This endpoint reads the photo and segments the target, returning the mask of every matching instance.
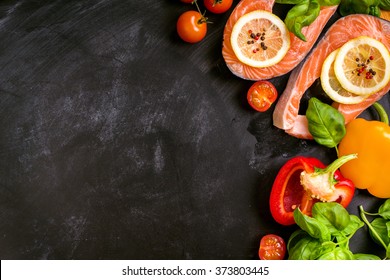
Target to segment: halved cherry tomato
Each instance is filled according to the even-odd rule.
[[[277,99],[278,93],[275,87],[271,82],[267,81],[257,81],[252,85],[248,91],[247,96],[248,103],[249,103],[252,108],[258,111],[263,112],[269,109],[270,107],[275,101]]]
[[[230,9],[231,5],[232,7],[233,0],[204,0],[204,4],[207,10],[208,10],[213,13],[218,14],[224,13],[225,12]]]
[[[194,43],[201,41],[206,35],[207,31],[207,20],[202,14],[197,11],[191,11],[187,11],[181,14],[177,22],[177,32],[181,39],[185,41],[185,42]]]
[[[267,234],[261,238],[260,245],[258,253],[260,259],[263,260],[283,260],[285,256],[286,252],[286,244],[283,238],[277,235],[273,234]]]

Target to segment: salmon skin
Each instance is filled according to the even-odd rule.
[[[222,54],[227,66],[233,74],[243,79],[250,80],[264,80],[283,75],[289,72],[301,62],[312,48],[326,24],[336,11],[338,6],[332,6],[322,7],[319,15],[315,21],[309,26],[303,28],[302,31],[306,38],[306,42],[303,41],[290,32],[290,48],[284,58],[278,63],[270,67],[260,68],[250,66],[245,64],[238,60],[231,46],[230,39],[233,27],[239,18],[246,14],[255,10],[262,10],[272,12],[275,0],[241,0],[234,9],[228,19],[224,29],[222,47]]]
[[[277,102],[273,115],[273,124],[277,127],[282,129],[292,136],[303,139],[311,139],[313,138],[308,129],[308,122],[306,116],[298,114],[301,99],[305,92],[320,76],[323,63],[327,56],[333,51],[339,48],[348,41],[354,38],[364,35],[371,37],[381,42],[390,50],[390,22],[371,15],[355,14],[338,19],[327,31],[324,36],[308,56],[305,61],[292,71],[284,91]],[[335,102],[332,105],[340,111],[344,115],[345,123],[349,122],[378,100],[390,90],[390,83],[383,88],[383,89],[357,104],[348,105]]]

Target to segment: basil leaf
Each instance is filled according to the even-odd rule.
[[[386,219],[379,217],[380,218],[375,218],[371,223],[373,230],[369,226],[369,231],[372,238],[377,244],[382,245],[382,244],[379,239],[380,239],[388,246],[390,242],[390,240],[387,223],[388,222]]]
[[[300,40],[306,41],[305,37],[301,31],[303,27],[308,26],[317,18],[320,12],[320,6],[317,0],[304,0],[292,7],[288,12],[285,19],[285,23],[290,32],[296,35]]]
[[[379,6],[381,1],[379,0],[342,0],[340,4],[340,10],[339,10],[341,15],[344,16],[351,14],[368,14],[376,16],[380,16],[380,11]]]
[[[306,116],[308,120],[308,127],[309,131],[312,135],[315,141],[320,144],[330,148],[336,147],[344,136],[346,132],[344,116],[336,109],[329,105],[322,102],[316,98],[312,97],[309,101],[308,108],[306,112]]]
[[[382,217],[386,219],[390,220],[390,199],[388,199],[379,207],[378,212],[378,214]]]
[[[337,247],[333,250],[323,255],[318,258],[320,260],[350,260],[354,259],[354,257],[351,251],[347,249],[339,247]]]
[[[356,260],[381,260],[381,258],[375,255],[372,254],[368,254],[358,253],[353,255],[355,261]]]
[[[381,0],[379,4],[379,8],[385,10],[390,10],[390,0]]]
[[[310,236],[306,236],[298,241],[294,246],[290,248],[288,260],[313,260],[319,257],[312,253],[315,252],[316,248],[320,247],[321,246],[321,242],[317,239]]]
[[[388,237],[390,241],[390,239],[390,221],[387,221],[386,224],[387,231],[388,233]],[[389,243],[388,245],[390,245],[390,242]]]
[[[299,229],[295,231],[294,231],[289,238],[288,242],[287,243],[287,250],[288,252],[302,239],[309,236],[304,230],[300,229]]]
[[[319,239],[322,242],[331,240],[331,234],[329,230],[326,225],[323,224],[319,221],[302,213],[299,208],[296,208],[293,213],[296,224],[302,229],[308,233],[311,237]]]
[[[389,259],[390,257],[390,245],[389,243],[386,249],[386,258]]]
[[[326,203],[322,202],[318,202],[313,205],[312,212],[312,217],[314,218],[323,224],[327,226],[331,234],[334,234],[345,229],[349,225],[350,221],[350,215],[346,209],[337,202],[330,202]]]
[[[361,221],[358,216],[350,214],[350,221],[346,228],[345,228],[340,232],[345,236],[351,236],[355,234],[357,230],[364,226],[364,222]]]
[[[320,0],[318,1],[320,5],[321,6],[331,6],[340,4],[341,0]]]

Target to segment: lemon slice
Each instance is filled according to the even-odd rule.
[[[240,62],[253,67],[269,67],[281,61],[289,49],[290,47],[290,34],[284,22],[277,16],[269,12],[261,10],[255,10],[240,17],[233,27],[230,40],[234,52]]]
[[[367,36],[360,36],[349,41],[340,48],[334,62],[334,68],[335,74],[342,87],[346,90],[357,95],[368,95],[377,92],[385,86],[390,80],[390,55],[388,50],[384,44],[379,41]]]
[[[329,54],[325,60],[323,64],[320,78],[322,87],[326,94],[333,100],[340,103],[345,104],[356,104],[361,102],[371,94],[365,95],[357,95],[350,92],[344,89],[339,82],[335,76],[334,65],[335,58],[339,51],[337,48],[336,50]]]

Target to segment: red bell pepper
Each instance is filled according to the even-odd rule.
[[[287,161],[283,167],[279,170],[272,187],[270,197],[270,207],[271,213],[275,221],[283,225],[291,225],[295,223],[293,215],[294,209],[298,207],[305,214],[310,216],[312,207],[314,203],[319,201],[328,202],[338,202],[344,207],[348,206],[354,195],[355,187],[352,181],[343,177],[338,169],[342,165],[346,162],[357,157],[355,153],[337,159],[327,167],[318,159],[300,156],[295,157]]]

